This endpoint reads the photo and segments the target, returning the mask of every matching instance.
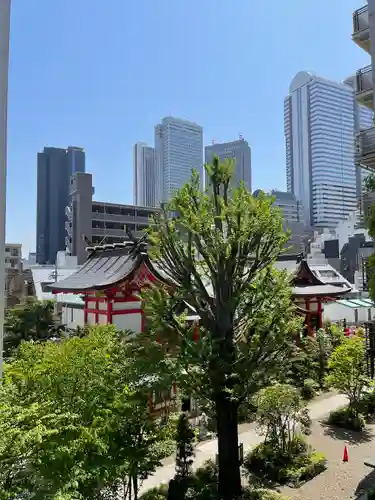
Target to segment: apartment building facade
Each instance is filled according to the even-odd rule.
[[[69,254],[77,257],[78,265],[84,263],[87,257],[86,247],[91,245],[108,244],[122,242],[128,238],[128,231],[139,237],[149,225],[150,217],[158,211],[154,208],[104,202],[93,200],[94,191],[91,174],[78,172],[72,176],[70,183],[70,204],[66,207],[65,240],[66,249]]]

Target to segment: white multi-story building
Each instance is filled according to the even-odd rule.
[[[218,157],[222,161],[227,158],[233,158],[236,162],[234,175],[233,176],[233,188],[242,181],[250,193],[251,191],[251,150],[247,141],[242,138],[238,140],[225,143],[215,143],[205,147],[205,163],[212,163],[214,155]]]
[[[134,145],[133,150],[133,202],[135,206],[156,207],[156,182],[155,157],[155,149],[144,143],[140,142]]]
[[[305,211],[305,224],[318,228],[334,228],[340,220],[345,220],[356,207],[360,172],[356,172],[354,141],[356,130],[367,127],[373,116],[371,111],[362,107],[358,109],[353,88],[346,84],[330,81],[307,72],[299,72],[291,82],[289,93],[284,102],[284,125],[286,145],[286,161],[287,189],[295,194],[296,198],[302,201]]]
[[[13,244],[7,243],[5,247],[5,269],[15,269],[21,272],[22,268],[22,244]]]
[[[162,119],[161,123],[155,127],[155,154],[157,177],[158,181],[156,184],[156,203],[169,201],[175,191],[180,188],[190,180],[193,169],[197,170],[202,179],[203,169],[203,130],[201,126],[189,121],[168,116]]]

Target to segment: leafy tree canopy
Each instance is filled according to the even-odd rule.
[[[54,301],[39,301],[31,297],[25,302],[7,310],[5,318],[4,329],[4,357],[9,358],[15,353],[23,341],[40,341],[60,337],[63,330],[58,318],[54,312]]]
[[[125,339],[112,327],[98,327],[90,330],[87,337],[64,339],[59,342],[23,343],[16,358],[11,364],[6,364],[0,398],[0,498],[16,498],[17,493],[22,492],[25,498],[47,499],[88,498],[103,500],[109,498],[136,498],[139,487],[138,481],[144,479],[159,463],[160,457],[170,453],[174,446],[165,449],[163,444],[174,435],[167,427],[162,427],[151,415],[147,405],[149,397],[153,390],[152,383],[140,382],[139,375],[132,369],[132,361]]]
[[[175,376],[181,375],[179,384],[198,398],[204,398],[215,406],[219,446],[219,493],[226,499],[232,499],[241,492],[238,456],[237,413],[239,404],[271,378],[287,356],[291,335],[300,327],[291,301],[290,276],[285,272],[278,272],[272,266],[290,236],[283,231],[282,215],[270,198],[262,195],[254,199],[242,184],[232,191],[229,187],[235,164],[230,159],[221,164],[216,157],[212,165],[205,165],[207,186],[206,192],[201,192],[199,175],[193,173],[192,180],[176,193],[172,201],[156,217],[150,231],[152,251],[160,266],[173,285],[173,293],[162,288],[153,289],[144,294],[149,330],[148,339],[152,334],[168,343],[169,350],[163,354],[167,360],[177,360],[179,370],[175,369]],[[192,310],[186,310],[181,316],[181,305],[187,303],[199,317],[199,341],[195,338],[194,329],[187,319]]]

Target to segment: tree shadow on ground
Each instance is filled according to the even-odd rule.
[[[324,429],[324,434],[331,437],[332,439],[341,440],[346,442],[350,444],[358,444],[370,442],[374,437],[374,433],[366,428],[362,431],[354,431],[330,425],[326,423],[322,422],[322,426]]]
[[[356,500],[360,500],[363,496],[365,492],[366,492],[370,489],[375,487],[375,470],[371,470],[371,472],[360,481],[357,486],[355,491],[356,499]]]

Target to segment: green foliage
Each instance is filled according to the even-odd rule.
[[[366,374],[365,355],[365,347],[363,339],[354,336],[350,338],[345,338],[342,344],[338,346],[332,354],[329,363],[330,374],[327,377],[327,384],[348,397],[350,407],[353,411],[358,413],[359,405],[364,389],[372,383]]]
[[[304,380],[303,385],[301,389],[301,393],[302,397],[306,400],[310,400],[311,399],[316,395],[318,390],[319,390],[319,386],[317,382],[315,380],[311,379],[308,379]]]
[[[288,483],[297,486],[302,482],[309,480],[325,470],[326,466],[326,461],[325,456],[312,450],[303,439],[299,437],[295,437],[290,443],[288,450],[283,451],[274,448],[270,442],[266,442],[259,445],[246,455],[244,465],[249,475],[253,474],[262,481],[270,481],[281,484]]]
[[[353,408],[349,406],[345,406],[331,412],[328,418],[328,424],[347,429],[357,431],[362,431],[365,427],[365,420],[363,415]]]
[[[284,370],[281,374],[280,381],[299,387],[303,390],[305,380],[314,380],[322,390],[325,385],[325,379],[328,372],[328,363],[329,357],[333,350],[331,334],[323,330],[319,330],[315,337],[307,337],[300,340],[299,346],[295,346],[292,354],[284,366]]]
[[[158,336],[167,341],[172,352],[166,355],[170,363],[173,358],[176,363],[173,372],[178,379],[178,386],[201,401],[205,400],[214,407],[219,444],[220,493],[226,498],[231,498],[240,492],[240,477],[237,449],[238,445],[237,426],[239,405],[272,379],[288,357],[292,335],[301,327],[291,300],[290,277],[286,272],[279,272],[272,268],[272,264],[284,248],[289,236],[283,230],[282,214],[265,195],[253,198],[243,185],[231,191],[230,182],[234,168],[233,162],[227,159],[222,165],[216,157],[212,165],[205,165],[209,189],[205,192],[201,192],[199,176],[194,172],[191,182],[178,191],[172,201],[156,217],[150,229],[151,251],[163,271],[173,284],[173,295],[161,288],[149,290],[145,294],[145,308],[149,328],[148,337]],[[194,309],[200,320],[198,341],[194,341],[193,326],[186,321],[186,302]]]
[[[209,460],[204,463],[202,467],[198,468],[190,480],[190,486],[185,495],[185,499],[180,496],[179,500],[219,500],[217,488],[218,480],[218,468],[214,461]],[[288,500],[288,498],[274,491],[261,488],[249,487],[243,489],[242,495],[237,500]],[[139,500],[166,500],[168,497],[168,489],[166,485],[162,485],[148,491],[142,495]]]
[[[138,488],[138,481],[144,479],[159,465],[162,458],[173,450],[173,442],[168,440],[174,431],[160,425],[150,414],[147,403],[153,387],[142,382],[134,368],[128,342],[111,326],[92,328],[86,337],[65,339],[59,342],[23,343],[17,357],[12,363],[5,365],[4,378],[0,396],[0,498],[15,498],[16,493],[23,492],[31,498],[65,498],[101,500],[118,497],[119,486],[123,491],[123,498],[132,499]]]
[[[25,341],[45,341],[54,338],[58,338],[61,336],[63,329],[60,324],[58,319],[54,313],[54,301],[39,301],[33,298],[29,298],[26,302],[7,310],[5,317],[4,328],[4,357],[8,358],[14,355],[17,351],[21,343]]]
[[[265,443],[269,444],[274,449],[275,453],[289,453],[290,449],[294,449],[295,441],[300,434],[309,434],[311,422],[308,414],[308,410],[298,390],[290,385],[276,384],[275,385],[267,387],[260,391],[256,397],[257,413],[257,421],[260,428],[265,436]]]
[[[366,192],[374,192],[375,190],[375,176],[372,172],[365,177],[365,178],[363,182],[364,186]]]
[[[298,389],[288,385],[276,384],[261,390],[256,399],[257,409],[257,421],[265,437],[264,441],[245,456],[245,467],[249,474],[253,474],[262,480],[272,481],[283,484],[288,482],[294,484],[307,480],[324,470],[326,463],[324,456],[312,451],[300,434],[309,434],[311,422],[306,408]]]
[[[359,407],[359,412],[367,418],[370,419],[374,417],[375,413],[375,391],[373,390],[372,390],[368,392],[365,392],[362,396],[360,400]]]
[[[345,338],[344,330],[342,326],[332,323],[328,325],[327,325],[324,331],[325,331],[326,335],[327,335],[331,345],[332,350],[336,349],[338,346],[342,344]]]
[[[192,466],[194,459],[195,452],[194,451],[194,441],[195,435],[189,422],[188,415],[185,413],[181,413],[177,424],[176,437],[176,443],[177,447],[176,452],[176,476],[180,478],[186,478],[190,476],[192,472]]]

